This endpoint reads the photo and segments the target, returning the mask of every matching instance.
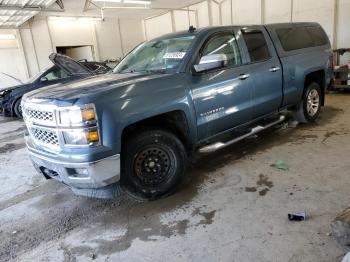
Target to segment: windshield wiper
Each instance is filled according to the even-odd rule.
[[[161,74],[165,74],[167,73],[167,69],[164,68],[160,69],[155,69],[143,70],[148,73]]]
[[[167,73],[167,69],[163,68],[164,69],[153,69],[137,70],[123,71],[119,73],[142,73],[159,74],[165,74]]]

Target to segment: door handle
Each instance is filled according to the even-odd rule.
[[[241,74],[239,77],[240,80],[245,80],[251,76],[248,74]]]
[[[276,72],[280,70],[280,67],[277,67],[275,66],[271,68],[268,70],[271,72]]]

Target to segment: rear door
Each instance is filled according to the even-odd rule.
[[[252,102],[254,105],[254,118],[256,118],[273,112],[278,110],[282,104],[283,94],[282,74],[282,70],[280,62],[272,42],[265,29],[261,27],[255,27],[250,27],[241,29],[242,34],[246,47],[247,56],[249,61],[248,63],[249,67],[249,74],[254,84],[253,97]]]
[[[214,135],[248,121],[252,119],[253,113],[252,99],[253,85],[251,79],[245,77],[249,66],[244,65],[245,61],[243,57],[233,30],[214,33],[207,38],[198,55],[197,62],[199,62],[200,58],[206,55],[215,54],[220,54],[224,55],[228,58],[227,65],[220,68],[196,74],[192,74],[189,79],[196,112],[197,121],[198,137],[200,140]]]

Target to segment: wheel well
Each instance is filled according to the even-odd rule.
[[[325,85],[326,87],[325,78],[325,74],[324,70],[320,70],[310,73],[305,77],[304,90],[304,92],[310,83],[315,82],[319,84],[321,88],[321,104],[324,105],[325,97]]]
[[[191,150],[193,145],[191,142],[189,135],[189,129],[187,119],[185,113],[179,110],[178,111],[174,111],[162,114],[148,118],[132,124],[123,129],[122,136],[122,149],[127,137],[129,137],[141,130],[145,130],[153,128],[165,129],[168,130],[178,137],[184,145],[187,150]]]

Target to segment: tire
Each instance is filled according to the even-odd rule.
[[[313,122],[318,118],[321,108],[321,100],[322,96],[321,89],[318,83],[314,82],[308,85],[304,93],[303,98],[301,102],[298,107],[297,111],[294,114],[294,116],[295,120],[301,123],[306,123]]]
[[[173,133],[163,130],[153,130],[145,131],[135,136],[132,136],[126,139],[126,144],[122,154],[122,184],[131,195],[139,199],[143,199],[154,200],[173,192],[176,187],[181,181],[184,176],[186,167],[187,157],[185,149],[181,141]]]
[[[15,103],[13,109],[13,110],[15,114],[18,118],[23,118],[21,104],[21,98],[19,98]]]

